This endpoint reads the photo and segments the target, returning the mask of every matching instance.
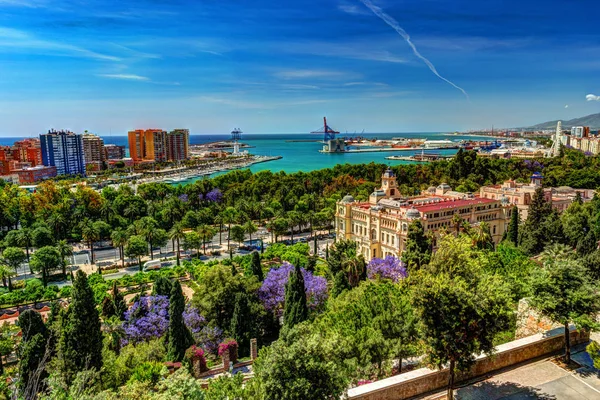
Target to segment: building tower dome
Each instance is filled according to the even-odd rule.
[[[421,216],[418,210],[417,210],[413,207],[411,207],[406,213],[406,217],[409,219],[419,219]]]
[[[536,172],[532,174],[530,178],[531,179],[530,182],[531,185],[537,187],[541,187],[542,185],[543,176],[542,176],[540,172]]]
[[[356,200],[349,194],[347,194],[347,195],[343,197],[342,202],[343,203],[352,203]]]

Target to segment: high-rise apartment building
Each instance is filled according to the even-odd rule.
[[[85,164],[88,165],[92,164],[98,169],[102,169],[102,164],[106,159],[104,149],[104,140],[96,135],[87,133],[82,135],[83,148]]]
[[[573,137],[577,137],[579,138],[583,137],[584,129],[584,127],[582,126],[573,126],[571,129],[571,134]]]
[[[106,144],[105,146],[104,144],[105,158],[107,160],[117,160],[125,158],[125,148],[124,146],[120,146],[113,144]]]
[[[189,129],[176,129],[168,133],[167,138],[167,157],[169,161],[176,161],[185,160],[189,158]]]
[[[160,129],[149,129],[145,130],[136,130],[128,132],[128,140],[130,152],[130,157],[136,162],[149,161],[162,162],[167,161],[167,132]]]
[[[186,160],[189,156],[189,130],[185,129],[177,129],[168,133],[160,129],[150,129],[146,130],[136,130],[128,132],[128,140],[130,153],[130,157],[136,162],[151,161],[158,162]]]
[[[85,168],[83,144],[82,136],[68,131],[57,131],[51,130],[46,134],[41,134],[40,137],[42,157],[43,164],[47,166],[55,166],[57,175],[85,175]]]

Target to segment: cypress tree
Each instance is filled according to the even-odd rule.
[[[167,338],[168,340],[168,354],[167,356],[170,361],[180,361],[183,359],[185,352],[193,343],[192,335],[185,324],[182,315],[185,309],[185,300],[180,283],[175,281],[172,288],[170,297],[169,312],[170,319]]]
[[[22,332],[22,339],[19,351],[20,355],[19,370],[19,374],[20,378],[19,387],[24,398],[35,398],[40,390],[42,381],[46,378],[47,374],[42,363],[47,350],[48,340],[48,331],[39,313],[29,309],[20,314],[18,321],[19,326]]]
[[[597,240],[592,230],[590,230],[585,236],[578,241],[576,249],[578,256],[582,257],[590,254],[597,250],[598,245]]]
[[[115,314],[120,320],[123,320],[124,314],[127,310],[127,306],[125,302],[123,294],[119,292],[116,280],[115,282],[114,280],[112,290],[112,298]]]
[[[426,264],[428,264],[431,256],[431,247],[430,242],[425,235],[423,226],[419,220],[415,220],[409,225],[408,229],[406,247],[402,255],[402,261],[406,263],[409,269],[419,269]]]
[[[59,345],[59,355],[62,360],[67,381],[70,382],[77,372],[87,369],[100,369],[102,365],[102,344],[103,340],[99,315],[95,305],[94,294],[89,284],[85,272],[78,270],[73,285],[71,301],[67,314],[64,320]]]
[[[262,269],[260,256],[258,252],[254,251],[252,254],[252,258],[251,267],[253,275],[257,277],[259,281],[263,281],[264,277]]]
[[[167,278],[163,276],[158,276],[155,280],[153,285],[152,294],[153,295],[170,296],[172,288],[172,285],[171,281]]]
[[[284,317],[284,327],[289,329],[301,322],[305,321],[308,317],[308,312],[304,280],[300,268],[297,264],[294,271],[291,275],[286,285],[285,292]]]
[[[37,398],[37,394],[43,389],[43,382],[48,375],[43,364],[45,358],[47,342],[47,338],[42,333],[38,333],[30,337],[27,342],[22,342],[19,366],[19,375],[20,377],[19,386],[21,393],[23,399],[33,399]]]
[[[41,334],[45,338],[47,338],[48,334],[47,328],[44,323],[39,313],[29,309],[21,313],[18,319],[18,324],[21,329],[22,333],[22,342],[24,343],[37,334]]]
[[[250,311],[247,294],[239,291],[235,296],[235,304],[233,314],[231,321],[230,332],[233,337],[238,343],[240,351],[243,355],[248,353],[249,342],[251,333],[250,318]]]
[[[107,319],[115,315],[115,310],[114,303],[111,297],[107,296],[103,299],[101,310],[102,308],[102,316],[106,319]]]
[[[350,290],[351,288],[345,273],[344,271],[338,271],[335,276],[333,286],[331,292],[332,299],[338,296],[345,290]]]
[[[508,233],[507,237],[516,247],[518,244],[519,226],[519,211],[517,206],[515,205],[512,209],[510,223],[509,222]]]
[[[543,188],[540,187],[535,190],[535,192],[528,210],[528,215],[527,222],[529,223],[534,227],[540,227],[545,220],[547,216],[551,213],[552,209],[551,205],[545,200]]]

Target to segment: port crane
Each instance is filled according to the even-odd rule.
[[[324,136],[323,142],[327,144],[330,140],[334,140],[336,135],[340,133],[339,131],[336,131],[327,125],[326,117],[323,117],[323,127],[317,130],[311,132],[311,134],[323,134]]]

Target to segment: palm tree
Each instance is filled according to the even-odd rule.
[[[114,230],[111,234],[111,240],[114,246],[119,248],[120,258],[122,262],[122,267],[124,267],[124,247],[127,242],[128,237],[125,231],[124,231],[120,229],[116,229],[118,230]]]
[[[12,283],[10,279],[11,277],[15,275],[15,273],[11,267],[5,263],[0,263],[0,276],[2,280],[3,284],[3,285],[6,289],[7,285],[7,279],[8,281],[8,286],[9,292],[12,288]]]
[[[152,245],[154,233],[155,229],[157,229],[158,225],[156,221],[151,217],[144,217],[140,220],[140,224],[142,227],[142,233],[146,239],[149,244],[151,258],[153,261],[153,256]]]
[[[19,246],[27,248],[26,249],[26,253],[28,263],[30,260],[30,255],[29,250],[31,245],[32,239],[32,230],[29,228],[23,228],[18,231],[18,235],[17,240]],[[33,273],[33,271],[31,271],[31,266],[30,269],[31,273]]]
[[[89,220],[85,220],[82,224],[82,236],[85,241],[89,244],[91,255],[91,264],[95,264],[94,255],[94,246],[93,248],[94,243],[100,239],[100,232],[97,228],[93,223],[93,222]]]
[[[249,234],[249,238],[251,243],[252,243],[252,234],[256,233],[258,230],[257,226],[251,221],[253,220],[248,220],[243,226],[244,232],[248,234]]]
[[[54,211],[47,219],[48,226],[52,229],[57,237],[62,237],[63,232],[66,227],[67,223],[65,216],[60,212]]]
[[[564,261],[569,259],[573,257],[575,253],[571,247],[567,245],[558,243],[554,243],[545,247],[545,248],[539,257],[543,264],[543,265],[547,265],[557,261]]]
[[[288,214],[289,227],[291,231],[291,239],[293,244],[294,230],[297,225],[298,226],[300,227],[300,232],[304,221],[304,217],[300,212],[296,211],[290,211]]]
[[[183,240],[185,237],[185,233],[182,225],[180,222],[176,222],[173,226],[169,232],[169,238],[172,240],[176,241],[176,245],[177,263],[178,267],[180,264],[180,240]]]
[[[235,208],[231,207],[227,207],[222,213],[221,215],[223,223],[228,225],[227,247],[230,248],[231,226],[231,224],[235,223],[237,220],[238,216],[238,212]]]
[[[473,229],[471,234],[473,239],[474,245],[480,249],[488,249],[493,250],[494,245],[493,240],[489,226],[486,222],[482,222],[474,229]]]
[[[223,223],[223,219],[221,215],[222,214],[217,214],[214,218],[214,223],[219,225],[219,244],[221,247],[222,243],[222,237]]]
[[[110,223],[111,218],[116,212],[111,202],[107,200],[104,200],[100,208],[100,215],[105,218],[106,223]]]
[[[73,249],[71,245],[66,241],[68,240],[62,239],[64,240],[59,240],[56,245],[62,260],[62,272],[66,279],[66,272],[67,258],[72,256],[73,254]]]
[[[459,234],[462,226],[464,222],[463,220],[458,213],[455,213],[452,218],[451,222],[455,228],[456,234],[457,235]]]
[[[203,251],[206,256],[206,238],[209,237],[214,234],[214,228],[206,224],[201,224],[197,229],[197,233],[202,237]]]

